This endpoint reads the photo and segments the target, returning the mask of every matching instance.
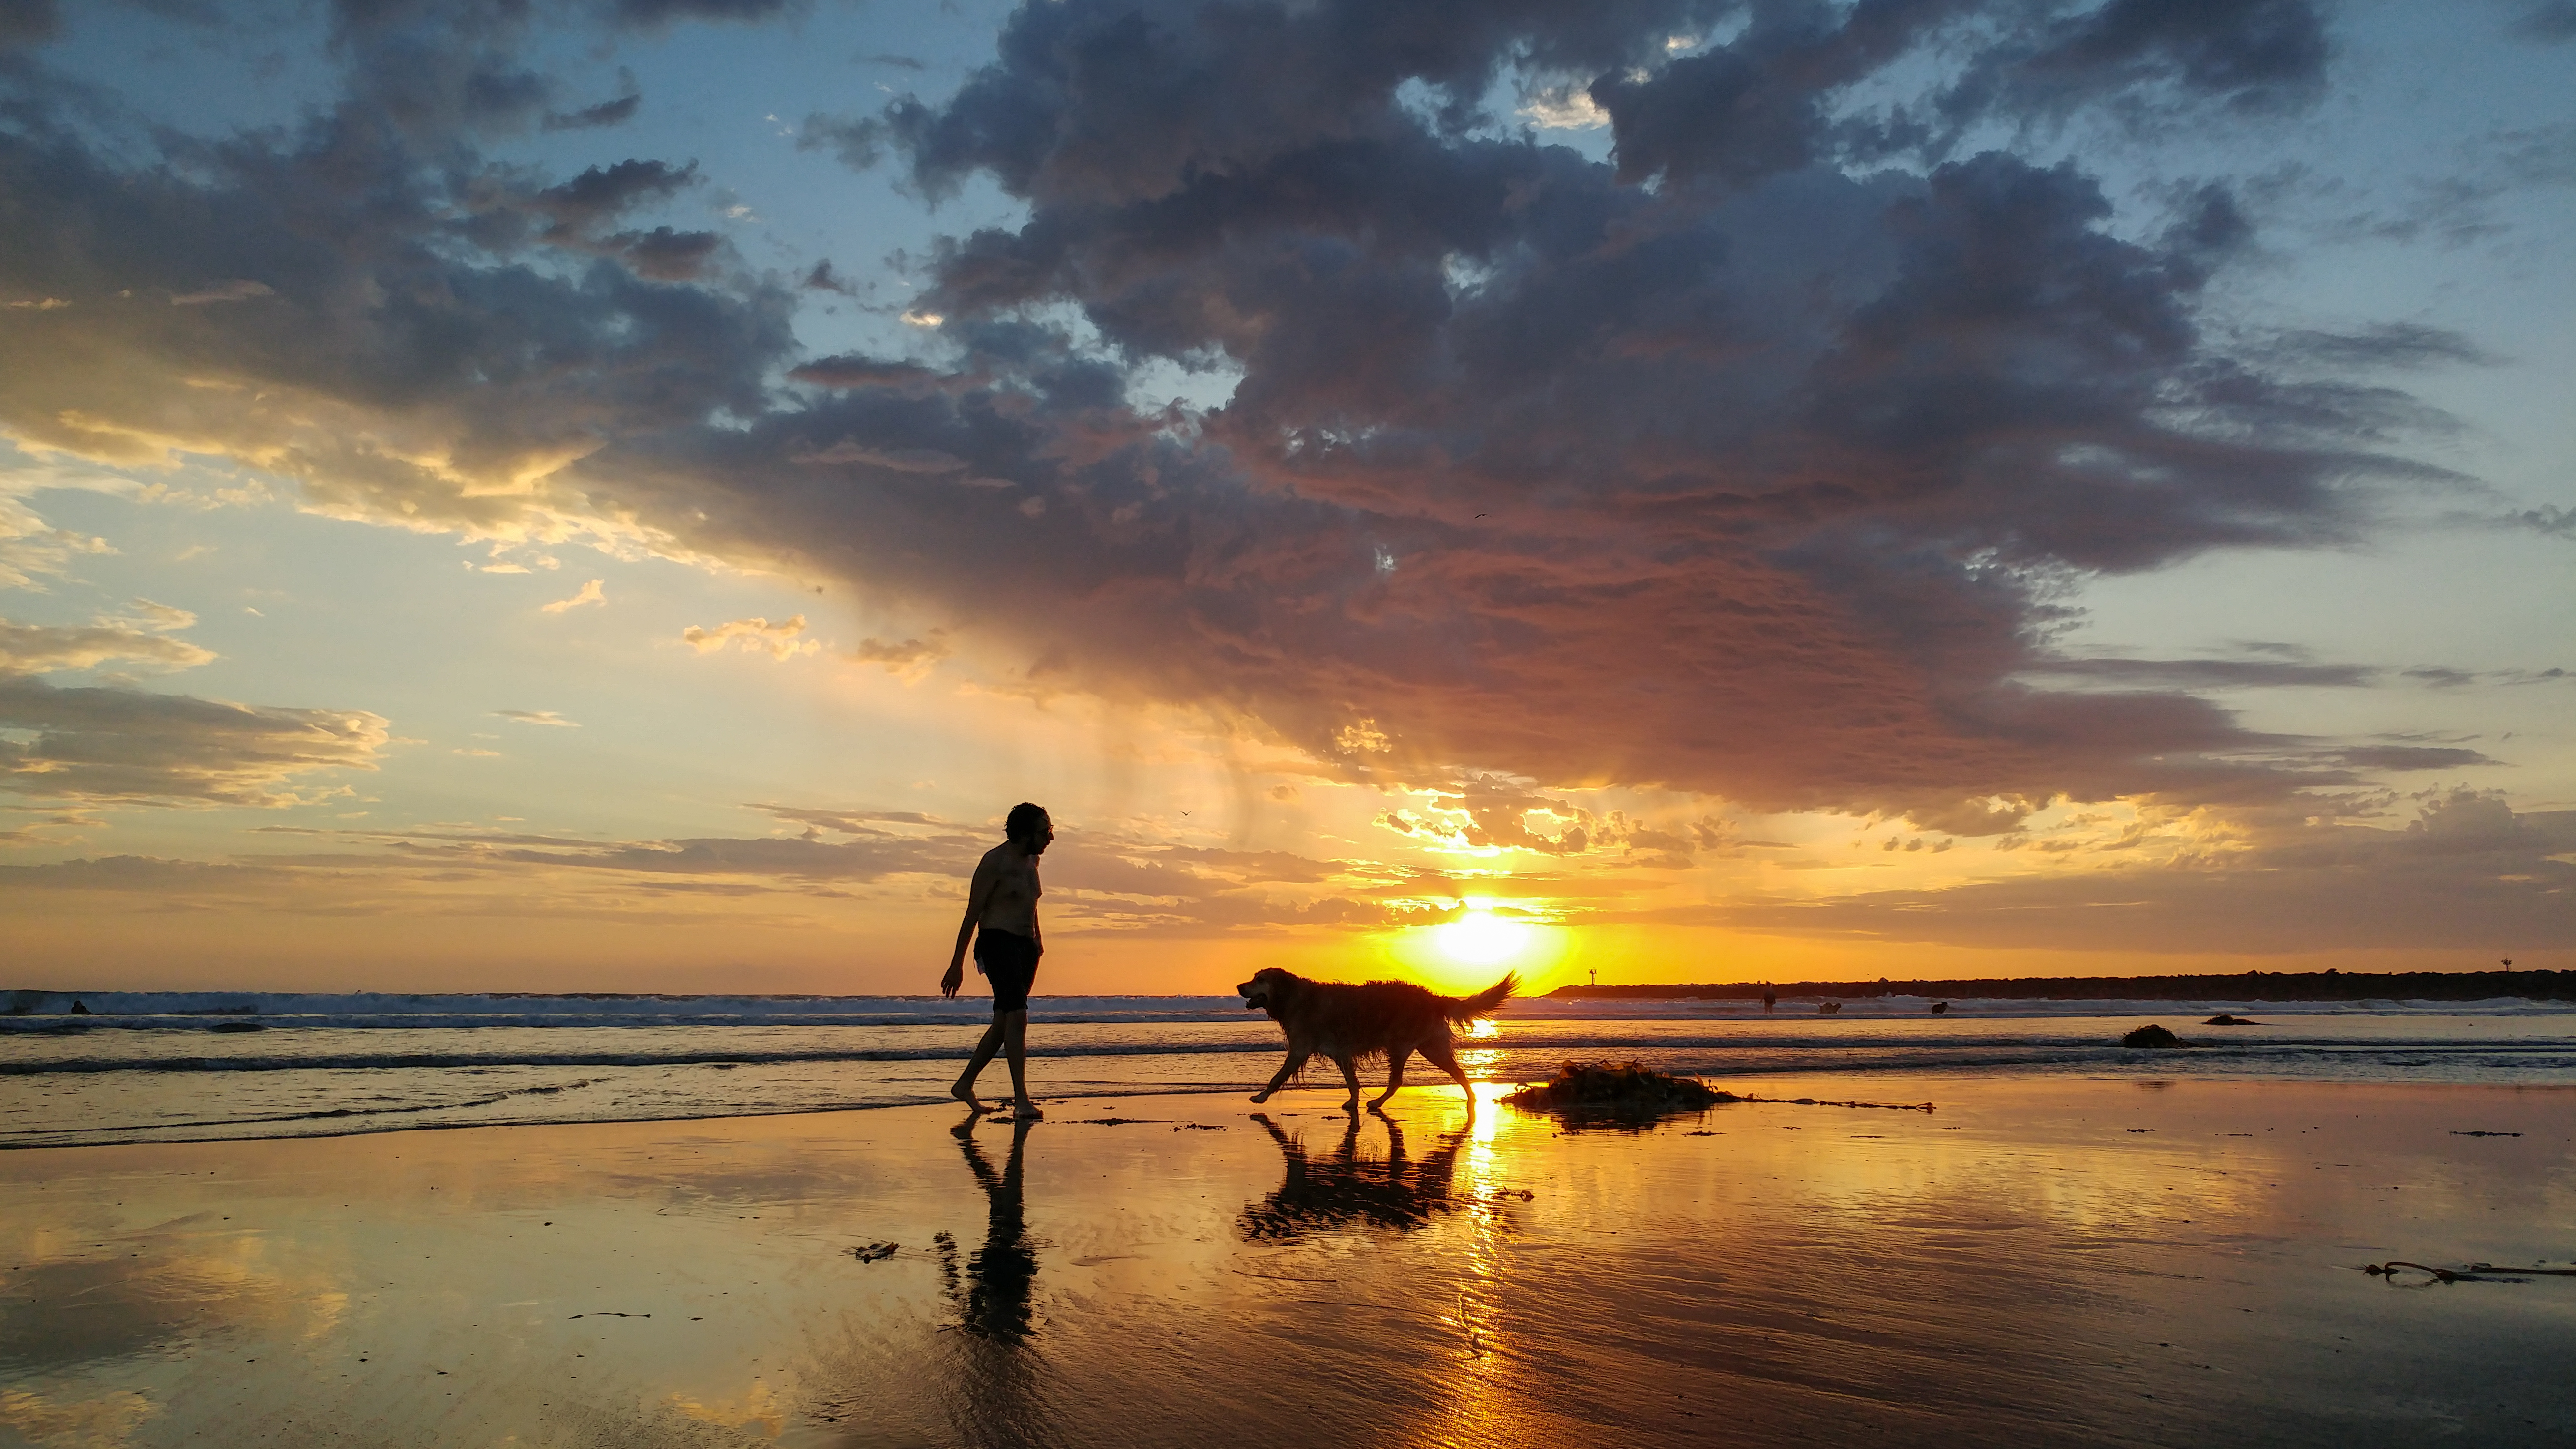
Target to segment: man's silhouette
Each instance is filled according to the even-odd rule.
[[[1024,802],[1014,807],[1006,818],[1006,842],[985,853],[976,868],[951,963],[940,983],[943,997],[954,998],[963,980],[963,965],[971,937],[978,969],[988,978],[992,992],[993,1018],[951,1094],[979,1112],[984,1109],[974,1090],[977,1078],[998,1049],[1005,1052],[1012,1083],[1015,1117],[1032,1120],[1042,1115],[1028,1094],[1025,1079],[1025,1030],[1029,995],[1043,948],[1036,912],[1041,886],[1037,861],[1054,837],[1049,815],[1042,807]]]

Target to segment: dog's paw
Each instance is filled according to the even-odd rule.
[[[1252,1094],[1249,1100],[1256,1104],[1265,1104],[1271,1094],[1265,1091]]]

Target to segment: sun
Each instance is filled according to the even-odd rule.
[[[1463,964],[1484,966],[1496,964],[1525,950],[1534,934],[1529,924],[1500,918],[1485,910],[1469,910],[1453,921],[1434,928],[1438,948],[1452,960]]]

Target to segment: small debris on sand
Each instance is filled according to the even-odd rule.
[[[1080,1119],[1074,1125],[1096,1125],[1111,1126],[1134,1125],[1162,1125],[1169,1119],[1138,1119],[1118,1117],[1106,1117],[1097,1119]]]
[[[847,1250],[861,1263],[871,1263],[891,1257],[898,1249],[898,1244],[885,1241],[874,1241],[862,1247],[857,1247]]]
[[[2254,1020],[2223,1013],[2208,1018],[2203,1024],[2213,1026],[2250,1026],[2262,1024]]]
[[[2452,1130],[2449,1135],[2455,1135],[2479,1138],[2500,1137],[2510,1137],[2517,1138],[2523,1136],[2521,1132],[2513,1131],[2470,1130],[2468,1131]]]
[[[2128,1032],[2122,1037],[2120,1045],[2127,1048],[2154,1049],[2174,1049],[2192,1046],[2161,1025],[2151,1024]]]

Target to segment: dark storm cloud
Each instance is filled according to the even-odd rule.
[[[2247,735],[2185,689],[2226,682],[2359,683],[2335,666],[2167,670],[2121,695],[2028,689],[2048,581],[2066,570],[2150,568],[2215,546],[2330,542],[2360,526],[2350,482],[2406,471],[2368,446],[2420,420],[2402,394],[2312,376],[2441,351],[2444,339],[2400,333],[2301,343],[2301,377],[2212,346],[2196,321],[2199,291],[2250,234],[2225,190],[2182,197],[2159,235],[2111,234],[2112,206],[2091,177],[1994,153],[1862,181],[1837,170],[1833,94],[1981,18],[1968,5],[1766,6],[1729,44],[1666,60],[1665,36],[1706,32],[1720,7],[1148,7],[1075,1],[1015,13],[991,63],[943,105],[907,99],[830,134],[903,151],[914,186],[938,196],[980,170],[1031,205],[1024,225],[960,237],[939,258],[922,310],[943,313],[965,387],[934,390],[909,365],[834,358],[797,374],[836,392],[739,435],[641,440],[580,470],[673,509],[711,478],[738,492],[719,529],[1014,641],[1030,686],[1129,689],[1240,708],[1350,772],[1422,780],[1477,763],[1538,780],[1662,783],[1776,805],[1876,804],[1933,815],[1985,797],[2170,790],[2242,798],[2350,774],[2346,760]],[[2304,5],[2091,10],[2014,34],[1989,69],[2053,77],[2047,105],[2153,89],[2248,105],[2313,84],[2326,52]],[[1617,167],[1472,128],[1463,112],[1506,63],[1586,70],[1616,132]],[[1190,428],[1127,412],[1115,367],[1011,318],[1070,301],[1122,356],[1240,369],[1232,401]],[[885,460],[930,451],[962,466],[907,476]],[[980,561],[971,592],[938,581],[955,557]],[[1981,105],[2039,104],[1999,87]]]
[[[2068,578],[2159,566],[2215,547],[2336,543],[2367,524],[2365,484],[2419,478],[2384,448],[2429,415],[2403,394],[2335,375],[2439,347],[2398,333],[2285,361],[2222,348],[2199,325],[2202,290],[2250,234],[2229,192],[2205,187],[2140,225],[2075,164],[1889,151],[1891,131],[1845,124],[1851,87],[1911,75],[1938,102],[1964,66],[1983,116],[2043,116],[2140,95],[2228,112],[2304,95],[2327,51],[2301,4],[2068,7],[1884,0],[1735,7],[1686,1],[1259,4],[1069,0],[1024,6],[955,96],[808,126],[801,144],[900,164],[932,198],[983,174],[1026,205],[1024,223],[955,238],[931,261],[919,307],[929,360],[841,356],[790,366],[789,293],[712,269],[710,234],[610,229],[690,181],[688,168],[631,158],[552,185],[483,163],[470,138],[541,114],[510,80],[509,6],[443,32],[406,6],[350,7],[347,102],[294,138],[201,145],[163,166],[120,169],[62,129],[0,136],[7,219],[0,284],[77,306],[0,320],[47,368],[0,362],[0,418],[26,438],[99,456],[153,456],[176,440],[261,458],[338,510],[492,530],[589,517],[689,552],[794,568],[952,626],[1027,693],[1080,689],[1190,703],[1297,743],[1345,777],[1441,783],[1466,800],[1487,780],[1668,785],[1768,806],[1872,809],[2000,831],[2058,793],[2262,800],[2360,768],[2329,747],[2252,735],[2174,676],[2118,691],[2033,688]],[[1585,85],[1612,117],[1615,165],[1488,123],[1485,97],[1539,82]],[[1147,362],[1236,375],[1232,399],[1207,415],[1137,411],[1127,388]],[[118,287],[194,293],[239,280],[272,290],[238,306],[110,310]],[[326,435],[182,383],[211,377],[345,419]],[[1465,810],[1488,838],[1590,844],[1497,803]],[[1077,308],[1101,342],[1030,319]],[[396,78],[394,61],[435,41],[447,52]]]

